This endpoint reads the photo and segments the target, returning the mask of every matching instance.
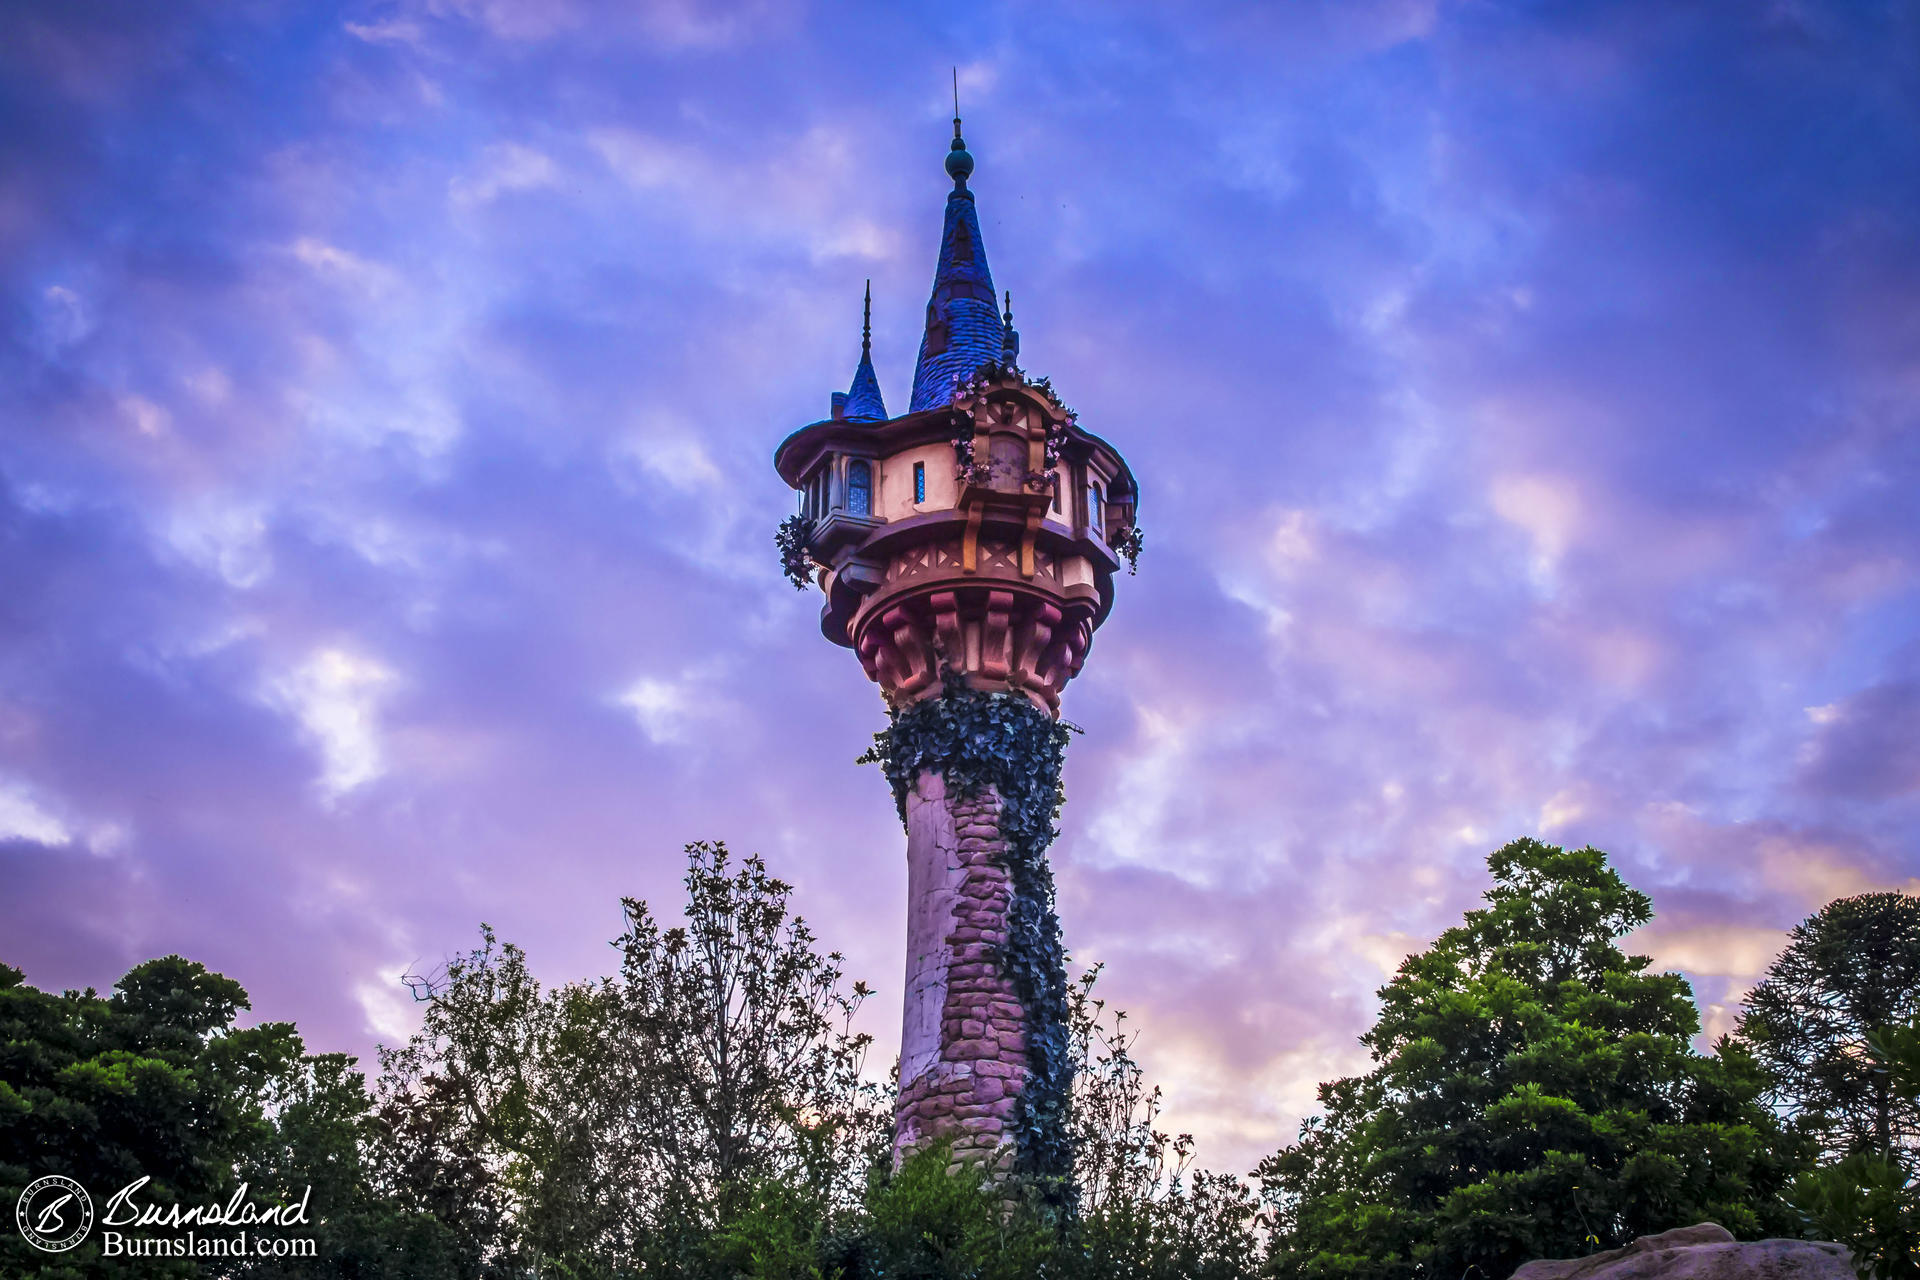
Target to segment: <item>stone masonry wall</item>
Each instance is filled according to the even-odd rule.
[[[1007,1129],[1026,1076],[1025,1015],[998,958],[1008,939],[1007,914],[1012,892],[999,830],[1000,800],[990,786],[971,798],[949,797],[940,775],[927,770],[908,795],[909,911],[907,975],[895,1145],[896,1162],[925,1142],[952,1139],[955,1162],[985,1162],[998,1171],[1010,1170],[1016,1155]]]

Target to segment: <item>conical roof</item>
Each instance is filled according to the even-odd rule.
[[[888,417],[871,359],[871,280],[867,284],[863,323],[862,355],[844,405],[842,418],[853,421],[884,421]]]
[[[973,194],[965,181],[974,168],[956,117],[954,138],[946,161],[947,172],[954,178],[954,188],[947,201],[940,251],[914,380],[909,413],[949,404],[956,382],[969,378],[981,365],[999,362],[1006,336],[983,243]]]

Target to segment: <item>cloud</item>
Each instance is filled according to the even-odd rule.
[[[0,783],[0,840],[24,840],[46,845],[62,845],[74,839],[67,826],[42,806],[23,785],[16,782]]]
[[[1579,531],[1583,513],[1576,489],[1563,479],[1541,475],[1496,475],[1490,486],[1490,503],[1495,513],[1524,532],[1532,543],[1534,572],[1542,581],[1549,578]]]
[[[555,186],[561,174],[554,161],[545,153],[518,143],[506,142],[491,145],[486,149],[475,174],[454,178],[450,184],[450,195],[455,205],[484,205],[503,195]]]
[[[1920,794],[1920,738],[1913,729],[1920,721],[1920,680],[1902,679],[1872,685],[1842,702],[1807,709],[1809,718],[1818,728],[1805,749],[1801,785],[1819,791],[1871,800],[1892,800]]]
[[[380,722],[380,710],[398,683],[396,674],[377,660],[340,648],[326,648],[316,651],[296,668],[272,681],[268,688],[268,701],[291,712],[320,752],[322,767],[317,782],[323,800],[334,804],[348,793],[383,776],[387,767]]]
[[[272,571],[272,558],[267,542],[268,526],[265,511],[254,503],[225,503],[212,499],[202,499],[189,506],[183,506],[170,514],[164,535],[171,549],[197,567],[215,573],[231,586],[245,590],[258,584]]]

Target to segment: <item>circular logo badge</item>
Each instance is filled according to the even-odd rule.
[[[16,1204],[16,1223],[23,1237],[36,1248],[48,1252],[63,1252],[81,1244],[93,1225],[93,1207],[87,1192],[76,1180],[60,1175],[49,1175],[37,1179],[23,1190]]]

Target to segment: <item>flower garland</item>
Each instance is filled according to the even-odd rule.
[[[1057,411],[1058,417],[1049,417],[1046,422],[1042,470],[1027,472],[1024,482],[1027,488],[1035,492],[1045,491],[1050,481],[1049,474],[1058,463],[1072,427],[1077,424],[1077,413],[1063,402],[1046,376],[1030,382],[1024,370],[1013,364],[990,361],[981,365],[969,376],[955,375],[951,406],[957,411],[956,432],[952,442],[955,451],[957,477],[960,482],[983,486],[988,484],[990,468],[975,457],[973,425],[963,406],[978,399],[994,387],[1014,382],[1037,392]]]
[[[976,459],[974,445],[974,431],[971,418],[960,412],[955,419],[955,434],[952,440],[956,461],[956,479],[959,483],[983,487],[989,483],[990,469],[987,463]]]

